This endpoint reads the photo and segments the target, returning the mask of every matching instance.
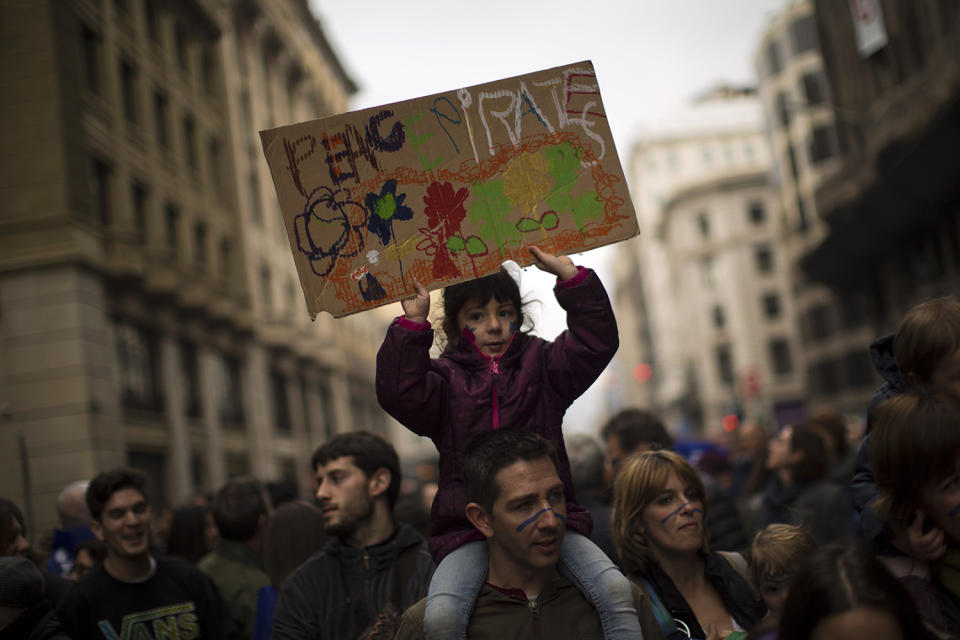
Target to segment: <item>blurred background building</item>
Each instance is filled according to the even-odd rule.
[[[55,496],[66,483],[124,463],[149,473],[155,505],[181,503],[192,493],[214,489],[230,475],[248,473],[309,488],[308,457],[318,443],[334,432],[364,427],[387,434],[405,454],[424,446],[381,412],[372,389],[375,353],[394,308],[335,321],[329,316],[309,321],[270,175],[259,145],[258,130],[346,111],[354,86],[303,0],[73,0],[3,1],[0,76],[3,124],[0,238],[0,480],[5,494],[38,515],[38,528],[53,526]]]
[[[624,393],[662,414],[678,433],[718,434],[725,415],[762,419],[778,412],[793,415],[804,399],[802,356],[795,326],[779,200],[771,179],[771,163],[759,99],[752,87],[719,86],[703,94],[639,140],[631,156],[631,190],[644,232],[637,239],[618,245],[615,263],[617,312],[621,327],[620,374],[637,393]]]

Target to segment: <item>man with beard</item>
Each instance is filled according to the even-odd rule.
[[[392,446],[379,436],[363,431],[337,434],[313,453],[312,463],[317,485],[316,496],[323,515],[324,529],[332,537],[321,551],[310,558],[285,580],[281,588],[274,615],[273,640],[351,640],[357,638],[391,638],[400,612],[426,595],[434,567],[424,539],[408,525],[395,523],[391,512],[399,494],[401,480],[398,457]]]
[[[201,638],[205,640],[231,637],[232,630],[223,601],[212,581],[190,563],[178,558],[153,556],[150,549],[150,526],[152,514],[146,498],[146,477],[137,470],[120,468],[101,473],[92,480],[86,490],[86,500],[92,520],[91,528],[95,536],[107,546],[107,554],[104,563],[73,585],[60,602],[57,611],[66,633],[75,640],[99,638]]]

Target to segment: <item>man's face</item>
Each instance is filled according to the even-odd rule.
[[[652,446],[648,443],[641,443],[633,450],[629,450],[624,447],[618,435],[612,434],[606,439],[606,455],[610,482],[615,478],[622,464],[631,456],[651,450]]]
[[[316,496],[322,512],[325,532],[343,538],[348,538],[362,525],[371,520],[374,510],[374,500],[369,480],[361,469],[355,466],[353,456],[344,456],[317,467],[315,474],[317,489]]]
[[[529,461],[520,460],[500,470],[495,477],[498,493],[488,520],[490,531],[486,532],[492,555],[496,554],[519,570],[525,572],[538,572],[555,567],[559,559],[566,518],[564,486],[551,459],[542,458]]]
[[[99,521],[94,520],[91,525],[93,532],[107,547],[109,556],[125,559],[139,558],[149,553],[149,534],[152,514],[143,494],[135,488],[129,487],[116,491],[105,504]]]

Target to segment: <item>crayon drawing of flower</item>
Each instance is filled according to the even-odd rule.
[[[447,246],[448,239],[455,234],[459,234],[461,225],[466,216],[466,211],[463,204],[469,195],[468,188],[454,189],[450,182],[435,182],[428,186],[424,199],[425,211],[429,227],[419,230],[427,237],[417,247],[433,257],[433,276],[438,279],[460,276],[460,272],[451,259]]]
[[[397,182],[393,179],[389,179],[384,184],[379,194],[373,193],[367,193],[365,200],[365,205],[369,212],[368,227],[369,231],[376,234],[381,240],[384,246],[387,246],[392,238],[396,240],[392,224],[394,220],[410,220],[413,216],[413,211],[403,204],[407,194],[396,194]]]

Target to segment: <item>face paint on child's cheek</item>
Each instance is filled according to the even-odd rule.
[[[521,532],[529,525],[533,523],[544,513],[551,510],[557,518],[566,524],[566,517],[549,507],[547,507],[542,509],[516,527],[516,532]]]
[[[687,502],[683,504],[675,510],[667,515],[661,520],[661,524],[663,524],[680,512],[683,509],[692,503]],[[699,508],[693,507],[693,511],[702,515],[703,511]]]
[[[517,329],[517,325],[516,321],[514,321],[510,323],[509,328],[510,334],[511,334],[515,333]]]

